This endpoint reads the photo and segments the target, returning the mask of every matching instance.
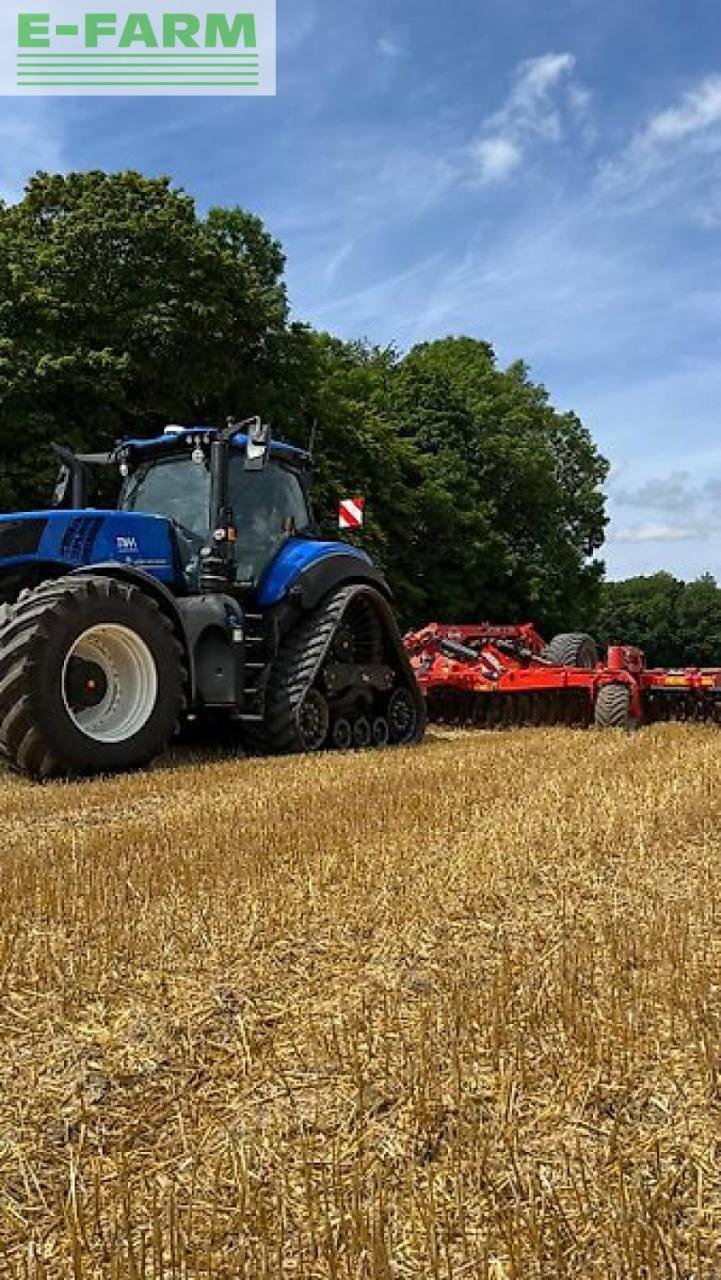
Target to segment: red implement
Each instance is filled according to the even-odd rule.
[[[405,637],[405,644],[418,682],[425,695],[430,721],[487,727],[530,724],[598,725],[602,727],[632,727],[657,720],[721,720],[721,669],[688,668],[681,670],[647,669],[642,651],[630,646],[611,646],[604,661],[599,661],[596,646],[587,634],[560,634],[548,646],[531,623],[515,625],[429,625]]]

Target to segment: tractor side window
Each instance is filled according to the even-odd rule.
[[[300,479],[295,472],[274,462],[261,471],[245,471],[241,456],[231,460],[229,494],[237,531],[236,562],[238,582],[257,583],[266,567],[288,536],[306,531],[311,523],[306,499]]]
[[[175,522],[180,529],[203,542],[208,538],[210,476],[205,466],[195,464],[188,456],[154,461],[141,467],[126,481],[121,494],[120,507],[125,510],[161,515]]]

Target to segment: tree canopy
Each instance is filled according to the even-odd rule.
[[[643,648],[649,664],[659,666],[718,665],[721,660],[721,590],[710,573],[691,583],[684,583],[665,571],[622,581],[603,583],[596,629],[599,640],[605,645],[623,642]]]
[[[576,414],[557,412],[522,362],[500,369],[490,344],[466,336],[426,343],[405,354],[323,334],[289,319],[282,248],[256,216],[241,209],[212,209],[202,217],[191,198],[165,178],[92,172],[35,176],[18,205],[0,207],[0,436],[6,461],[0,479],[0,507],[6,510],[46,505],[53,469],[48,443],[57,438],[83,449],[105,448],[121,435],[150,433],[168,421],[218,423],[229,414],[268,414],[278,435],[305,446],[313,426],[317,432],[317,511],[330,523],[342,493],[365,494],[369,521],[361,540],[389,575],[404,619],[533,618],[550,630],[585,625],[595,610],[604,566],[592,557],[603,541],[605,463]]]

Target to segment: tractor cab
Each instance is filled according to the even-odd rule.
[[[224,502],[226,526],[230,544],[231,579],[239,586],[254,590],[285,541],[293,536],[310,534],[315,530],[309,500],[310,459],[307,454],[288,445],[270,443],[264,453],[253,455],[253,439],[244,432],[235,432],[228,441]],[[165,517],[174,529],[186,589],[194,592],[199,586],[204,551],[217,527],[211,529],[212,497],[212,445],[216,433],[170,430],[156,441],[128,442],[121,451],[121,468],[125,472],[118,501],[118,510]]]
[[[101,455],[76,455],[62,446],[53,446],[62,466],[55,490],[54,506],[81,510],[88,509],[88,476],[98,464],[120,470],[121,484],[115,509],[132,517],[144,516],[168,522],[176,550],[177,589],[190,594],[209,589],[206,569],[217,569],[216,584],[254,592],[284,544],[293,537],[309,538],[317,533],[310,506],[311,462],[309,453],[271,438],[269,430],[257,417],[241,423],[230,421],[225,429],[168,427],[158,437],[126,440],[112,453]]]

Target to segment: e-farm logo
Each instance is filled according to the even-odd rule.
[[[177,9],[158,3],[145,12],[115,5],[112,11],[89,7],[74,0],[65,0],[60,11],[20,8],[15,11],[15,33],[10,59],[4,47],[0,51],[0,93],[43,95],[189,95],[271,95],[275,93],[275,0],[241,0],[238,8],[223,8],[217,0],[195,0],[190,8]]]

